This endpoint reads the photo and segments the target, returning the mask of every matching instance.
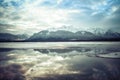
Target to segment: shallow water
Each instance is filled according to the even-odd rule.
[[[22,43],[0,43],[0,80],[120,80],[120,54],[120,42],[45,42],[41,43],[37,42],[24,42]]]

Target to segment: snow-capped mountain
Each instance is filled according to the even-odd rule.
[[[107,41],[110,40],[108,41],[115,40],[120,40],[120,33],[109,31],[106,32],[102,34],[103,33],[99,34],[95,34],[91,32],[85,31],[78,31],[74,33],[74,32],[67,31],[63,30],[53,31],[43,30],[45,31],[42,31],[38,33],[33,34],[28,40],[29,41],[87,41],[91,40],[94,41],[99,40],[97,41],[101,40],[100,41],[104,40],[102,41],[107,40]]]
[[[52,41],[120,41],[120,33],[116,32],[115,32],[111,30],[105,31],[107,32],[97,34],[92,32],[86,31],[81,31],[73,32],[65,30],[58,30],[54,31],[44,30],[37,33],[35,33],[30,37],[28,39],[28,36],[24,34],[22,35],[17,35],[6,33],[0,33],[0,39],[1,43],[3,41],[39,41],[37,42],[42,41],[49,41],[47,42]]]

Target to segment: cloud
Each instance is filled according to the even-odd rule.
[[[112,28],[114,25],[119,26],[119,7],[120,1],[118,0],[112,1],[114,0],[86,0],[88,1],[80,0],[52,0],[54,1],[48,0],[8,0],[1,0],[0,7],[0,23],[5,22],[5,23],[10,25],[14,25],[13,29],[17,31],[16,32],[11,29],[8,28],[8,31],[9,29],[12,34],[12,32],[18,34],[26,33],[30,35],[36,32],[38,32],[42,30],[53,28],[59,28],[65,25],[73,25],[69,28],[71,28],[71,30],[77,27],[81,30],[84,30],[89,29],[94,27],[99,28],[104,28],[105,30],[109,28]],[[114,13],[118,11],[118,14]],[[110,24],[112,25],[109,25]]]
[[[0,23],[0,33],[2,33],[14,31],[13,26],[14,28],[14,25],[8,24],[6,24]]]

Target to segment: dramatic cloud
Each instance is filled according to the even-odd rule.
[[[50,29],[57,29],[64,28],[72,31],[72,30],[76,31],[77,30],[91,30],[94,28],[99,28],[107,30],[108,29],[113,29],[118,31],[120,23],[119,24],[120,16],[120,1],[118,0],[85,0],[87,1],[81,0],[0,0],[0,32],[4,32],[4,33],[8,32],[16,34],[21,34],[26,33],[30,35],[33,33],[43,30]]]

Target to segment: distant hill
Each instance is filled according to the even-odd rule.
[[[49,31],[46,30],[39,32],[32,35],[27,41],[34,41],[32,42],[36,41],[40,42],[38,41],[120,41],[120,33],[114,32],[113,32],[109,30],[107,32],[99,34],[95,34],[87,31],[79,31],[74,33],[69,31],[62,30],[54,31]]]
[[[0,42],[5,42],[9,41],[7,42],[12,41],[22,41],[28,38],[27,35],[22,34],[24,35],[15,35],[8,33],[0,33]]]

